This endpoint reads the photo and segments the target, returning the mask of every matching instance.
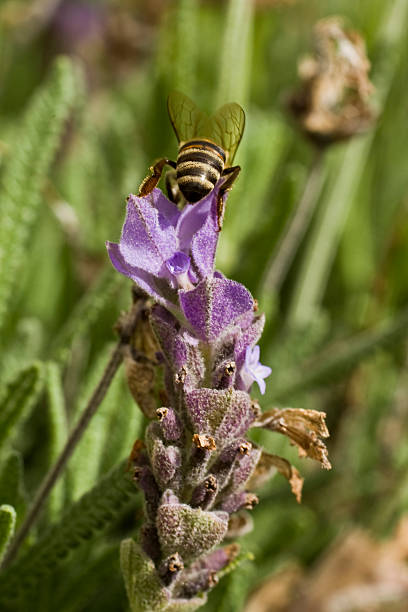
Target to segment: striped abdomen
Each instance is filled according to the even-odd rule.
[[[224,168],[226,158],[223,149],[211,141],[202,139],[197,139],[188,141],[180,147],[177,162],[177,182],[182,193],[188,202],[193,203],[204,197],[212,190],[219,179]]]

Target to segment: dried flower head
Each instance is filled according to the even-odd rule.
[[[317,22],[314,29],[314,54],[303,58],[299,63],[298,71],[302,87],[289,98],[289,109],[299,126],[317,145],[322,146],[341,140],[347,139],[370,128],[376,118],[369,102],[369,97],[374,88],[368,77],[370,63],[366,55],[364,40],[356,31],[346,29],[342,17],[328,17]]]

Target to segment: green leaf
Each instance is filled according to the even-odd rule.
[[[68,58],[60,58],[56,63],[49,79],[35,96],[27,110],[21,126],[15,139],[2,176],[0,191],[0,328],[4,325],[8,308],[13,296],[26,257],[29,237],[39,212],[41,203],[40,193],[54,156],[67,119],[75,102],[78,88],[76,71]]]
[[[0,576],[0,608],[3,600],[10,601],[20,597],[23,592],[58,568],[73,550],[86,546],[97,535],[117,521],[121,514],[132,506],[140,502],[140,498],[129,476],[125,470],[126,462],[122,462],[98,483],[95,487],[69,508],[62,517],[60,522],[49,528],[42,538],[21,557],[16,563],[5,570]]]
[[[0,419],[0,447],[12,436],[14,436],[16,431],[16,424],[20,425],[24,418],[26,418],[30,410],[35,403],[43,387],[43,365],[39,362],[37,362],[21,372],[8,386],[2,395]]]
[[[49,443],[48,460],[49,466],[53,465],[62,449],[65,443],[67,437],[68,429],[67,419],[64,396],[61,379],[61,372],[58,364],[52,362],[47,364],[46,369],[46,380],[47,410],[49,433]],[[58,514],[63,508],[65,501],[65,483],[64,479],[60,479],[53,488],[49,500],[49,510],[51,522]]]
[[[247,0],[229,0],[223,41],[219,74],[219,82],[217,94],[217,107],[225,103],[232,102],[245,103],[248,94],[250,57],[253,14],[253,4]]]
[[[0,472],[0,503],[12,505],[17,514],[17,528],[24,515],[26,507],[26,498],[23,481],[23,462],[20,453],[13,451],[3,463]]]
[[[5,504],[0,506],[0,560],[2,559],[6,551],[8,544],[10,540],[13,536],[15,527],[16,519],[16,513],[14,508],[9,505]]]

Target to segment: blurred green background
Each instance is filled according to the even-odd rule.
[[[262,344],[262,362],[274,368],[261,407],[288,406],[325,410],[331,435],[328,443],[333,470],[327,473],[308,460],[299,460],[287,441],[269,433],[260,437],[264,447],[293,461],[305,477],[303,503],[298,505],[280,475],[261,491],[261,503],[253,512],[255,530],[243,539],[243,547],[255,556],[220,581],[203,610],[229,612],[245,609],[245,600],[258,583],[293,561],[307,572],[340,535],[359,525],[386,539],[408,509],[407,376],[408,294],[408,174],[407,170],[408,104],[407,0],[302,0],[287,2],[236,0],[130,0],[98,2],[0,0],[0,362],[0,503],[14,506],[19,526],[31,499],[99,379],[115,340],[113,325],[130,300],[130,283],[112,270],[103,243],[119,238],[128,192],[135,192],[153,160],[164,155],[174,159],[178,146],[165,110],[168,91],[180,88],[207,112],[230,100],[244,106],[248,122],[236,160],[243,170],[229,198],[216,264],[223,273],[247,285],[268,317]],[[121,370],[16,562],[0,578],[0,609],[62,612],[127,610],[127,603],[118,564],[119,540],[136,532],[141,520],[141,497],[124,483],[122,461],[129,453],[133,440],[142,435],[144,422],[127,389]],[[378,121],[366,135],[328,149],[321,163],[314,215],[278,292],[265,282],[277,242],[300,199],[316,152],[286,116],[284,100],[298,84],[297,60],[311,49],[313,24],[323,16],[343,14],[366,41]]]

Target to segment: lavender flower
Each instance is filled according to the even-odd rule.
[[[314,411],[286,410],[263,414],[247,392],[256,381],[263,395],[271,369],[261,364],[258,342],[264,325],[264,317],[256,313],[256,303],[245,287],[213,270],[218,235],[216,207],[218,186],[196,205],[188,205],[181,211],[156,189],[148,197],[128,197],[127,215],[119,244],[107,243],[110,258],[116,269],[130,278],[157,302],[151,309],[150,321],[159,349],[157,356],[165,371],[161,388],[152,390],[152,397],[161,397],[165,405],[157,405],[156,414],[147,428],[144,442],[136,441],[130,460],[135,481],[145,495],[145,520],[138,542],[127,540],[122,543],[121,563],[131,607],[135,611],[193,611],[205,602],[205,593],[217,583],[217,575],[238,553],[237,545],[221,546],[223,540],[246,532],[252,527],[247,511],[259,501],[250,489],[264,482],[278,471],[287,478],[299,501],[303,479],[285,459],[267,453],[245,438],[250,427],[261,427],[287,435],[298,445],[301,452],[321,461],[324,467],[330,467],[324,445],[319,438],[327,435],[323,414]],[[131,386],[140,397],[140,387],[132,376]],[[140,364],[140,341],[134,340],[139,349],[133,353]],[[127,372],[139,372],[128,361]],[[144,414],[151,416],[150,404]]]
[[[268,377],[272,372],[271,368],[263,365],[259,362],[260,352],[260,347],[258,345],[253,348],[249,346],[246,348],[244,365],[241,372],[241,377],[244,383],[249,389],[253,382],[257,382],[260,390],[261,394],[265,394],[266,384],[264,379]]]

